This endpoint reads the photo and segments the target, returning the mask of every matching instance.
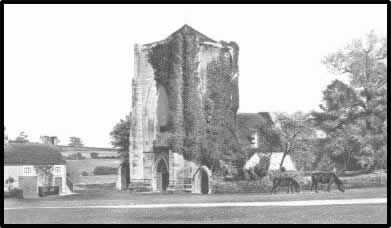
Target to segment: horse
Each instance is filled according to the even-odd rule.
[[[290,190],[293,194],[295,190],[296,193],[300,192],[300,186],[296,180],[294,178],[285,176],[281,176],[273,179],[273,181],[272,194],[277,192],[281,186],[287,186],[288,188],[287,194],[288,193],[290,193]]]
[[[341,180],[337,177],[335,173],[331,172],[319,172],[311,174],[312,185],[311,186],[311,192],[315,186],[315,190],[317,194],[318,192],[318,183],[324,184],[328,184],[327,189],[328,192],[330,192],[330,186],[334,183],[336,184],[339,191],[344,192],[345,190],[344,185]]]

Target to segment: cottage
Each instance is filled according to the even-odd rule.
[[[268,154],[264,153],[254,153],[248,160],[245,164],[245,168],[248,169],[255,166],[256,165],[260,162],[262,156],[270,156],[269,160],[270,162],[268,169],[269,170],[279,170],[280,168],[280,164],[283,156],[283,152],[273,152]],[[296,167],[289,154],[284,159],[283,164],[282,166],[288,171],[296,171]]]
[[[60,195],[68,193],[70,191],[66,184],[66,166],[65,161],[58,149],[54,146],[35,143],[9,143],[4,146],[4,191],[8,191],[9,180],[13,179],[12,187],[22,189],[24,198],[34,198],[38,197],[39,187],[49,187],[58,186],[58,192]]]
[[[251,150],[253,152],[257,151],[258,152],[266,153],[280,151],[280,141],[279,136],[274,130],[274,124],[269,112],[260,112],[258,113],[238,113],[237,118],[237,130],[239,142],[242,148]]]
[[[261,112],[257,113],[239,113],[237,117],[237,126],[238,136],[241,147],[249,152],[249,157],[244,166],[244,170],[250,170],[262,161],[268,161],[267,169],[263,171],[272,170],[279,170],[280,164],[283,156],[283,152],[281,152],[281,145],[279,135],[274,129],[274,124],[270,113],[266,112]],[[297,170],[294,163],[289,155],[284,158],[283,167],[287,170]]]

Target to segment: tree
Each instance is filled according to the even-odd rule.
[[[322,61],[333,73],[349,76],[349,85],[337,80],[333,81],[324,92],[323,100],[325,105],[320,105],[322,112],[313,112],[314,120],[321,129],[325,131],[327,135],[332,141],[333,155],[337,157],[343,161],[345,169],[349,169],[375,167],[385,167],[387,139],[387,68],[386,64],[387,54],[386,38],[378,37],[372,30],[364,39],[354,41],[343,49],[331,54]]]
[[[92,159],[97,159],[98,157],[98,153],[94,152],[93,151],[90,155]]]
[[[68,144],[69,146],[78,147],[82,147],[83,145],[82,140],[80,138],[76,137],[72,136],[74,137],[70,137],[70,143]]]
[[[121,157],[124,160],[128,160],[129,156],[130,128],[131,121],[130,119],[130,115],[125,116],[125,120],[121,119],[120,120],[113,128],[113,129],[110,133],[110,135],[112,139],[111,143],[114,147],[118,149]]]
[[[130,176],[129,155],[130,135],[131,117],[131,113],[125,117],[125,120],[121,119],[120,120],[113,128],[113,129],[110,133],[110,135],[112,139],[111,143],[114,147],[118,149],[120,155],[121,161],[121,181],[125,187],[126,186],[130,183]]]
[[[282,169],[284,160],[287,155],[297,152],[303,151],[304,147],[309,144],[309,139],[315,135],[315,132],[311,125],[309,121],[309,116],[301,112],[297,112],[291,115],[283,113],[275,113],[276,118],[275,122],[277,129],[280,136],[280,140],[283,150],[283,156],[280,163],[280,169]]]
[[[57,145],[60,141],[57,136],[49,136],[43,135],[45,136],[40,136],[40,139],[44,145],[45,144]]]
[[[12,187],[12,186],[15,181],[13,177],[8,177],[7,181],[6,179],[6,183],[8,186],[8,191],[11,191]]]
[[[29,142],[28,137],[27,133],[26,135],[24,131],[20,132],[20,133],[18,137],[17,136],[15,140],[10,140],[10,142],[15,143],[25,143]]]
[[[6,128],[4,125],[4,145],[8,143],[8,135],[6,133]]]
[[[53,166],[51,165],[41,165],[37,166],[34,166],[34,168],[37,174],[43,181],[43,185],[46,187],[50,187],[52,186],[53,178]]]

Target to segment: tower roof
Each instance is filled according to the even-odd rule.
[[[201,42],[205,42],[218,43],[218,42],[212,39],[207,36],[196,30],[190,26],[186,24],[183,25],[183,26],[171,34],[166,38],[163,40],[151,43],[145,44],[142,46],[153,46],[159,44],[164,43],[174,36],[178,34],[178,33],[182,33],[184,35],[193,35],[193,34],[197,36]]]
[[[190,26],[186,24],[179,29],[170,35],[167,39],[173,36],[178,33],[189,34],[194,34],[200,38],[200,40],[205,41],[218,43],[216,41],[212,39],[207,36],[196,30]]]

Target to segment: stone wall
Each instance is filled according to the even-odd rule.
[[[269,175],[261,180],[251,180],[229,181],[224,181],[221,179],[214,179],[212,189],[213,193],[270,193],[272,188],[272,183],[273,175]],[[387,187],[387,173],[371,173],[373,174],[368,174],[351,177],[340,177],[346,189],[362,188],[379,187]],[[288,174],[296,179],[300,185],[302,190],[310,190],[311,184],[311,177],[305,173],[297,172],[288,172]],[[319,187],[320,192],[325,190],[328,184],[320,184]],[[336,186],[332,185],[331,190],[336,190]],[[286,191],[286,187],[282,187],[281,193],[282,192]]]

